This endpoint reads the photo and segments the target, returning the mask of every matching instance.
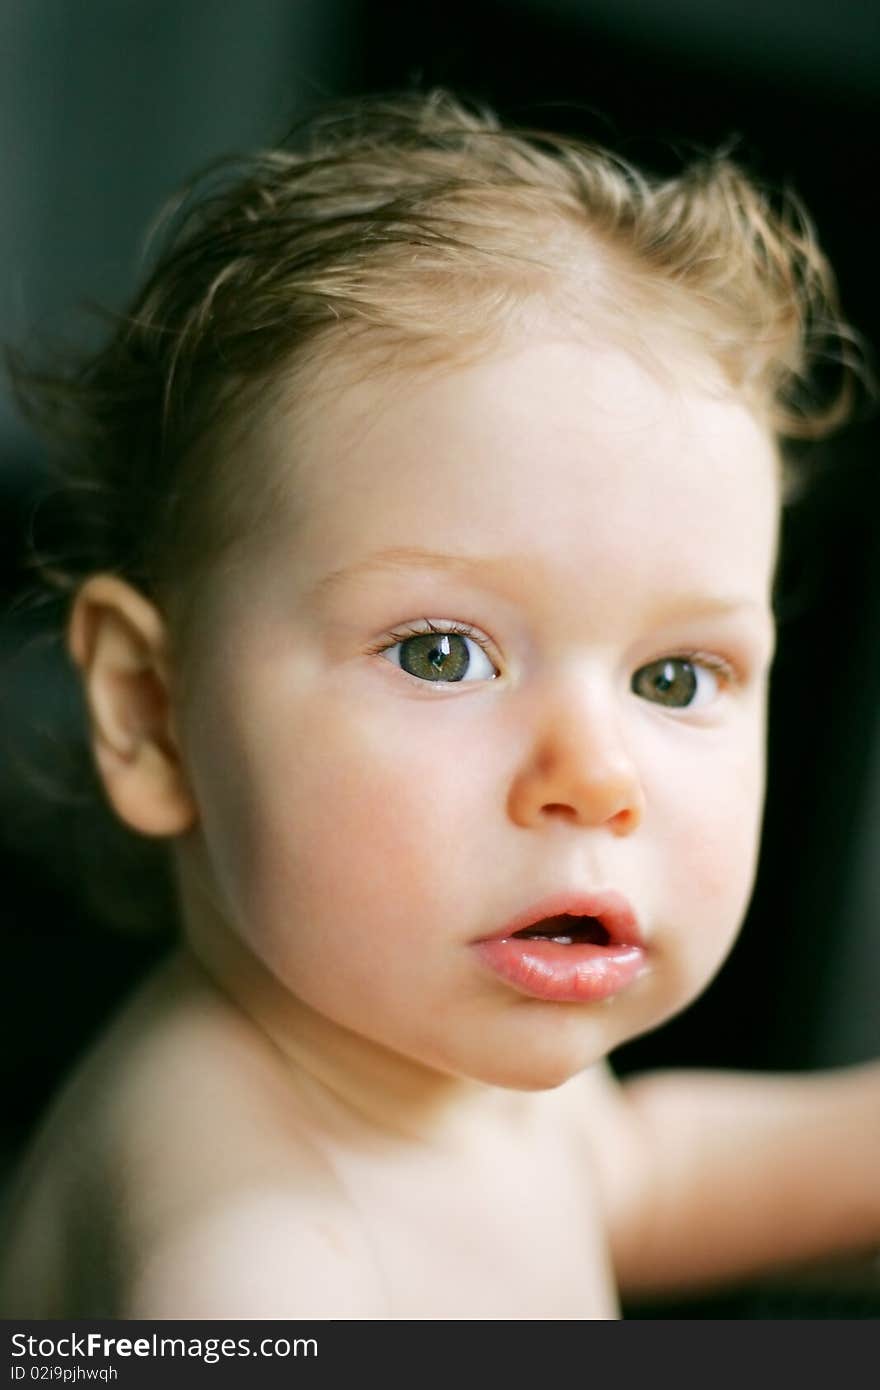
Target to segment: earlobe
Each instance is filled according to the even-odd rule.
[[[128,583],[111,575],[95,575],[84,584],[75,597],[68,629],[68,650],[82,677],[89,714],[95,759],[105,790],[116,813],[132,828],[149,836],[170,836],[183,833],[196,821],[196,807],[182,764],[173,725],[165,623],[155,606]]]

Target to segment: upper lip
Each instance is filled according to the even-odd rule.
[[[644,945],[643,936],[634,910],[622,894],[612,889],[593,892],[577,892],[561,891],[543,898],[518,914],[502,928],[482,939],[487,940],[504,939],[552,917],[565,915],[597,919],[608,933],[610,945]]]

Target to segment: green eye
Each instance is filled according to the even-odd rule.
[[[683,709],[706,703],[717,694],[719,683],[718,675],[706,666],[684,657],[667,657],[648,664],[635,672],[631,680],[631,690],[636,696],[668,708]]]
[[[450,631],[431,631],[409,635],[383,650],[383,655],[412,677],[431,683],[459,683],[482,679],[494,679],[497,673],[478,642],[462,633]]]

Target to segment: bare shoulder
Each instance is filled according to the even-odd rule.
[[[378,1316],[367,1311],[376,1281],[357,1217],[331,1165],[303,1125],[290,1075],[259,1031],[204,981],[172,962],[147,982],[120,1015],[59,1097],[23,1167],[9,1223],[9,1277],[15,1316],[317,1317],[318,1289],[339,1289],[337,1304],[325,1316]]]
[[[126,1221],[130,1255],[119,1295],[121,1316],[238,1318],[378,1317],[377,1276],[359,1217],[324,1150],[315,1143],[303,1118],[289,1070],[250,1022],[210,989],[189,999],[186,1009],[166,1021],[137,1061],[119,1104],[120,1124],[115,1139],[123,1171],[129,1174],[130,1215]]]
[[[190,1212],[179,1225],[170,1225],[143,1249],[128,1279],[118,1316],[135,1318],[282,1319],[379,1319],[385,1315],[379,1279],[356,1222],[337,1203],[308,1200],[302,1192],[240,1190],[221,1205]]]

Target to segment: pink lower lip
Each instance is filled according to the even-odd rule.
[[[483,964],[508,985],[533,998],[557,1002],[598,1002],[610,999],[632,984],[647,968],[647,953],[635,913],[625,897],[616,891],[582,892],[563,890],[532,904],[496,933],[473,943]],[[569,916],[593,917],[602,923],[609,940],[603,943],[574,940],[568,944],[552,940],[556,934],[565,935],[565,921],[557,922],[546,938],[518,935],[536,925]]]
[[[611,998],[631,984],[646,969],[646,952],[641,946],[621,944],[603,946],[589,943],[558,944],[553,941],[504,937],[475,942],[475,948],[484,964],[504,981],[526,995],[539,999],[556,1002],[597,1002]]]

